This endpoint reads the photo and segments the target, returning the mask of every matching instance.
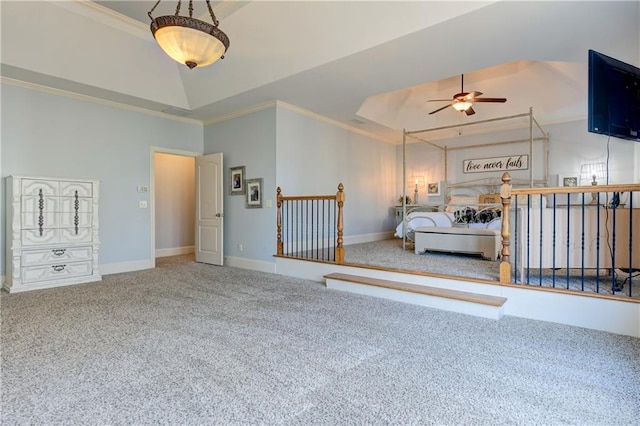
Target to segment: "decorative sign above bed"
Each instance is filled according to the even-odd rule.
[[[528,170],[528,162],[529,156],[525,154],[517,156],[498,157],[479,159],[471,159],[463,161],[463,173],[476,173],[497,171],[518,170]]]

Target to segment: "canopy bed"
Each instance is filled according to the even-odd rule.
[[[485,239],[501,229],[501,200],[497,192],[502,182],[498,177],[477,179],[458,182],[453,182],[449,180],[448,155],[454,151],[514,144],[528,143],[528,154],[523,154],[526,158],[526,167],[515,163],[523,159],[502,158],[474,160],[465,160],[464,168],[475,169],[473,172],[510,170],[512,168],[528,172],[528,179],[512,179],[512,185],[523,187],[547,186],[549,178],[548,162],[549,136],[535,119],[531,108],[527,113],[455,125],[412,131],[403,131],[403,192],[402,201],[406,200],[407,174],[407,141],[408,137],[442,151],[444,178],[442,183],[444,196],[442,205],[438,212],[419,212],[416,208],[403,202],[403,220],[396,229],[395,236],[403,238],[403,249],[406,249],[407,239],[414,240],[415,231],[420,228],[420,246],[413,248],[418,252],[426,247],[435,249],[439,248],[451,252],[468,252],[469,246],[483,245],[473,239]],[[485,143],[469,143],[453,146],[428,140],[425,136],[454,130],[461,134],[461,128],[475,126],[494,131],[502,124],[508,123],[504,130],[520,129],[524,121],[528,130],[528,136],[520,139],[498,140]],[[459,245],[434,243],[436,234],[442,240],[448,238],[461,241]],[[543,142],[541,158],[534,158],[534,144],[537,140]],[[542,165],[542,177],[534,178],[534,170],[539,161]],[[426,244],[425,236],[431,236],[432,244]],[[483,249],[483,256],[495,260],[495,255],[487,255]],[[443,232],[432,230],[427,228],[449,229]],[[456,232],[451,228],[465,228],[465,231]]]

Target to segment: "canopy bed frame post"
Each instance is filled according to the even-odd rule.
[[[337,243],[335,251],[335,262],[338,264],[344,264],[345,260],[345,254],[343,244],[343,209],[345,198],[344,189],[344,185],[340,182],[338,186],[338,191],[336,194],[336,200],[338,208],[337,219]]]
[[[403,228],[402,227],[403,242],[403,246],[402,244],[403,252],[406,248],[406,220],[405,222],[406,214],[406,136],[407,134],[406,129],[403,128],[403,155],[402,160],[403,164],[402,171],[403,169],[402,184],[402,218],[403,218],[402,222]]]
[[[502,244],[500,268],[500,283],[511,283],[510,242],[511,235],[510,222],[510,215],[509,211],[511,200],[511,175],[506,171],[502,176],[502,183],[500,193],[502,204],[502,217],[501,230]]]

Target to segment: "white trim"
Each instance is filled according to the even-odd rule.
[[[130,34],[147,41],[153,41],[153,36],[148,25],[101,5],[93,1],[79,0],[67,1],[55,2],[56,5],[74,13],[88,18],[119,30],[124,31]]]
[[[383,142],[396,145],[400,142],[396,140],[384,137],[377,134],[366,131],[331,118],[316,113],[291,104],[280,101],[276,101],[277,106],[310,118],[315,119],[346,130]]]
[[[362,268],[317,262],[309,262],[276,257],[276,270],[278,274],[316,281],[324,283],[324,275],[337,272],[403,282],[419,285],[424,285],[503,297],[507,298],[504,308],[504,315],[526,318],[587,328],[636,337],[640,337],[640,303],[606,299],[579,295],[570,295],[563,293],[539,290],[522,286],[515,287],[498,285],[498,283],[484,283],[480,280],[476,281],[464,281],[459,278],[444,278]]]
[[[100,269],[103,276],[106,275],[118,273],[123,273],[155,268],[155,262],[151,259],[145,259],[143,260],[131,261],[114,263],[108,264],[100,264]]]
[[[206,125],[214,124],[238,118],[247,115],[262,111],[267,109],[272,108],[277,106],[277,101],[269,101],[264,103],[250,106],[246,108],[241,109],[231,113],[222,115],[215,117],[208,120],[203,120],[203,124]]]
[[[260,104],[250,106],[225,115],[218,116],[208,120],[203,120],[204,125],[214,124],[234,119],[268,109],[273,107],[277,107],[289,110],[303,116],[323,122],[327,123],[336,127],[342,128],[351,132],[384,142],[396,145],[398,141],[380,136],[374,133],[369,132],[325,116],[279,100],[270,101]]]
[[[343,239],[343,244],[344,246],[353,244],[357,244],[371,242],[384,240],[388,239],[393,238],[393,234],[392,230],[387,232],[380,232],[376,233],[364,234],[349,236],[345,236]]]
[[[256,260],[252,259],[230,256],[226,256],[224,259],[225,266],[234,267],[268,273],[276,273],[276,263]]]
[[[180,247],[160,249],[155,249],[155,256],[156,258],[160,257],[164,257],[180,255],[193,254],[195,251],[195,246],[183,246],[185,247]]]
[[[150,233],[150,251],[152,264],[155,268],[156,249],[155,244],[156,244],[155,231],[155,154],[159,153],[183,156],[194,158],[203,155],[203,153],[155,146],[150,146],[150,163],[149,194]]]
[[[0,83],[7,84],[32,90],[34,90],[53,95],[66,97],[80,101],[92,103],[116,108],[171,120],[190,124],[203,125],[202,121],[190,118],[176,116],[149,109],[126,104],[71,92],[34,83],[9,78],[4,76],[0,76]]]

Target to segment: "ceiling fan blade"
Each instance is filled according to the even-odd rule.
[[[473,102],[494,102],[503,103],[507,101],[507,99],[505,98],[477,98],[473,99]]]
[[[453,105],[452,104],[452,103],[449,104],[440,108],[429,113],[429,115],[436,113],[445,109]]]
[[[468,116],[475,114],[475,112],[472,107],[467,108],[469,109],[462,111]]]
[[[427,100],[427,102],[451,102],[451,99],[433,99],[431,100]]]
[[[475,99],[477,97],[482,95],[483,94],[482,92],[472,91],[473,92],[469,92],[465,97],[464,95],[464,100],[468,100],[467,101]]]

